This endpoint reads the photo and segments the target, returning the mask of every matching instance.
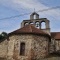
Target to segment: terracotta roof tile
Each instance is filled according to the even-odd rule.
[[[42,34],[45,35],[43,34],[47,35],[48,35],[48,34],[35,27],[32,25],[28,25],[26,26],[25,26],[21,28],[10,33],[8,34],[13,34],[26,33],[31,33],[38,34]]]
[[[59,41],[60,37],[60,32],[51,32],[51,38],[58,39]]]

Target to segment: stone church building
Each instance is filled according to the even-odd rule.
[[[50,21],[46,18],[39,18],[39,14],[38,14],[35,12],[34,12],[30,15],[30,19],[28,20],[23,20],[21,24],[21,28],[18,29],[8,34],[8,38],[0,42],[0,57],[2,58],[6,58],[8,60],[38,60],[38,59],[47,57],[50,53],[57,52],[59,52],[60,54],[60,32],[51,32],[50,29]],[[43,24],[45,25],[44,29],[42,25]]]

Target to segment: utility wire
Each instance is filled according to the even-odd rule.
[[[55,9],[60,8],[60,6],[55,6],[57,7],[53,7],[41,10],[37,11],[38,12],[42,12]]]
[[[14,16],[3,18],[0,19],[0,20],[4,20],[13,18],[22,16],[31,14],[31,11],[30,13],[26,13]],[[38,12],[42,12],[54,9],[60,8],[60,6],[55,6],[57,7],[53,7],[41,10],[35,11]]]
[[[31,14],[29,13],[24,13],[26,14],[22,14],[14,16],[4,18],[0,19],[0,20],[4,20],[13,18],[22,16]]]

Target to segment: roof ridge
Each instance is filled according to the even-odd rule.
[[[60,32],[50,32],[53,33],[60,33]]]
[[[30,25],[33,33],[34,31],[33,27],[34,28],[37,30],[42,32],[43,33],[48,34],[43,31],[39,29],[32,25]]]
[[[31,33],[32,31],[32,25],[28,25],[30,26]]]
[[[31,28],[31,29],[33,33],[33,28],[32,27],[34,27],[35,29],[35,27],[31,25]]]

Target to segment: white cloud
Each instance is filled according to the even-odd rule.
[[[18,5],[24,7],[22,8],[31,9],[29,10],[36,8],[36,10],[38,10],[42,8],[43,10],[43,8],[47,8],[47,7],[35,0],[14,0],[13,2]]]

